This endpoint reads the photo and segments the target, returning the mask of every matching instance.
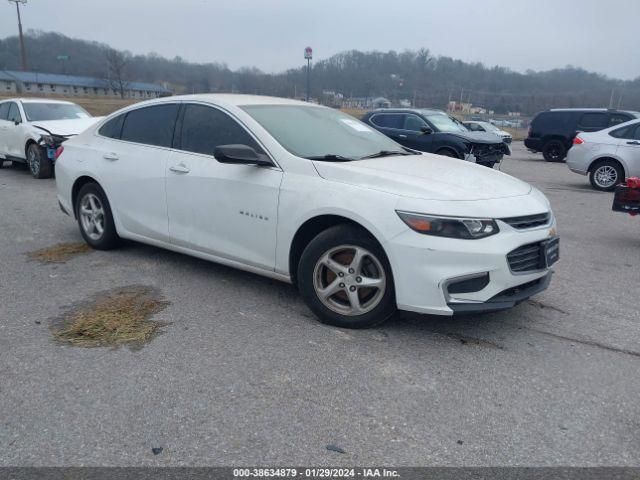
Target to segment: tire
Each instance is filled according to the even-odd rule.
[[[546,142],[542,150],[544,158],[547,162],[561,162],[565,159],[567,150],[563,142],[559,140],[550,140]]]
[[[460,158],[458,154],[452,150],[448,148],[443,148],[445,149],[438,150],[435,154],[454,158]]]
[[[603,159],[594,163],[589,172],[589,179],[593,188],[600,191],[613,191],[616,185],[625,181],[625,174],[623,168],[617,161],[609,159]]]
[[[322,323],[343,328],[367,328],[385,322],[396,310],[395,292],[391,268],[386,255],[380,245],[366,232],[359,228],[348,225],[338,225],[321,232],[309,243],[302,254],[297,271],[298,286],[302,296],[309,307],[317,316]],[[334,293],[322,295],[321,289],[329,290]]]
[[[46,151],[41,147],[34,143],[31,143],[27,149],[27,164],[33,177],[39,179],[51,178],[53,174],[53,164],[46,154]]]
[[[83,185],[78,193],[75,206],[75,213],[81,233],[84,239],[92,248],[100,250],[108,250],[120,246],[121,240],[117,233],[109,203],[107,198],[101,187],[95,183],[88,183]]]

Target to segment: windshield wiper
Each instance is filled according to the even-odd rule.
[[[410,155],[414,155],[417,153],[412,153],[405,151],[398,151],[382,150],[378,152],[373,154],[361,157],[360,159],[367,159],[384,157],[389,156],[397,156],[395,155],[403,156]]]
[[[309,160],[330,161],[343,162],[347,162],[355,160],[354,158],[346,157],[341,155],[335,154],[325,154],[327,155],[318,156],[304,157]]]

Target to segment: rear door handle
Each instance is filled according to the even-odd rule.
[[[640,142],[638,141],[628,141],[627,144],[632,145],[640,145]]]
[[[401,138],[407,138],[407,136],[408,135],[402,134],[397,135]]]
[[[181,163],[181,164],[176,165],[172,166],[169,168],[172,172],[181,173],[185,173],[185,174],[190,172],[190,169],[185,165]]]
[[[118,155],[115,153],[111,152],[109,153],[105,153],[103,156],[104,159],[112,161],[115,161],[119,159]]]

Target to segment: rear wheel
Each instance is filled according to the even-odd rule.
[[[551,162],[559,162],[563,161],[566,155],[566,148],[562,141],[558,140],[549,140],[544,146],[542,152],[544,157],[546,161]]]
[[[101,250],[106,250],[115,248],[119,245],[121,240],[116,231],[109,203],[105,194],[101,187],[95,183],[88,183],[81,187],[78,193],[75,208],[76,217],[84,240],[93,248]]]
[[[27,163],[34,178],[41,179],[52,177],[53,171],[53,165],[51,161],[47,156],[45,150],[41,147],[34,143],[31,143],[27,150]]]
[[[359,228],[347,225],[339,225],[324,231],[311,241],[303,252],[298,268],[298,284],[300,291],[308,306],[319,318],[322,323],[345,328],[364,328],[373,326],[387,320],[396,310],[394,287],[390,264],[383,250],[371,236]]]
[[[589,177],[590,182],[594,189],[601,191],[613,191],[617,184],[624,182],[625,176],[622,166],[616,161],[609,159],[604,159],[596,162],[590,171]]]

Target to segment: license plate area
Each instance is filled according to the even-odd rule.
[[[559,259],[560,252],[559,247],[560,240],[558,236],[550,239],[543,242],[542,248],[546,266],[549,267],[556,263]]]

